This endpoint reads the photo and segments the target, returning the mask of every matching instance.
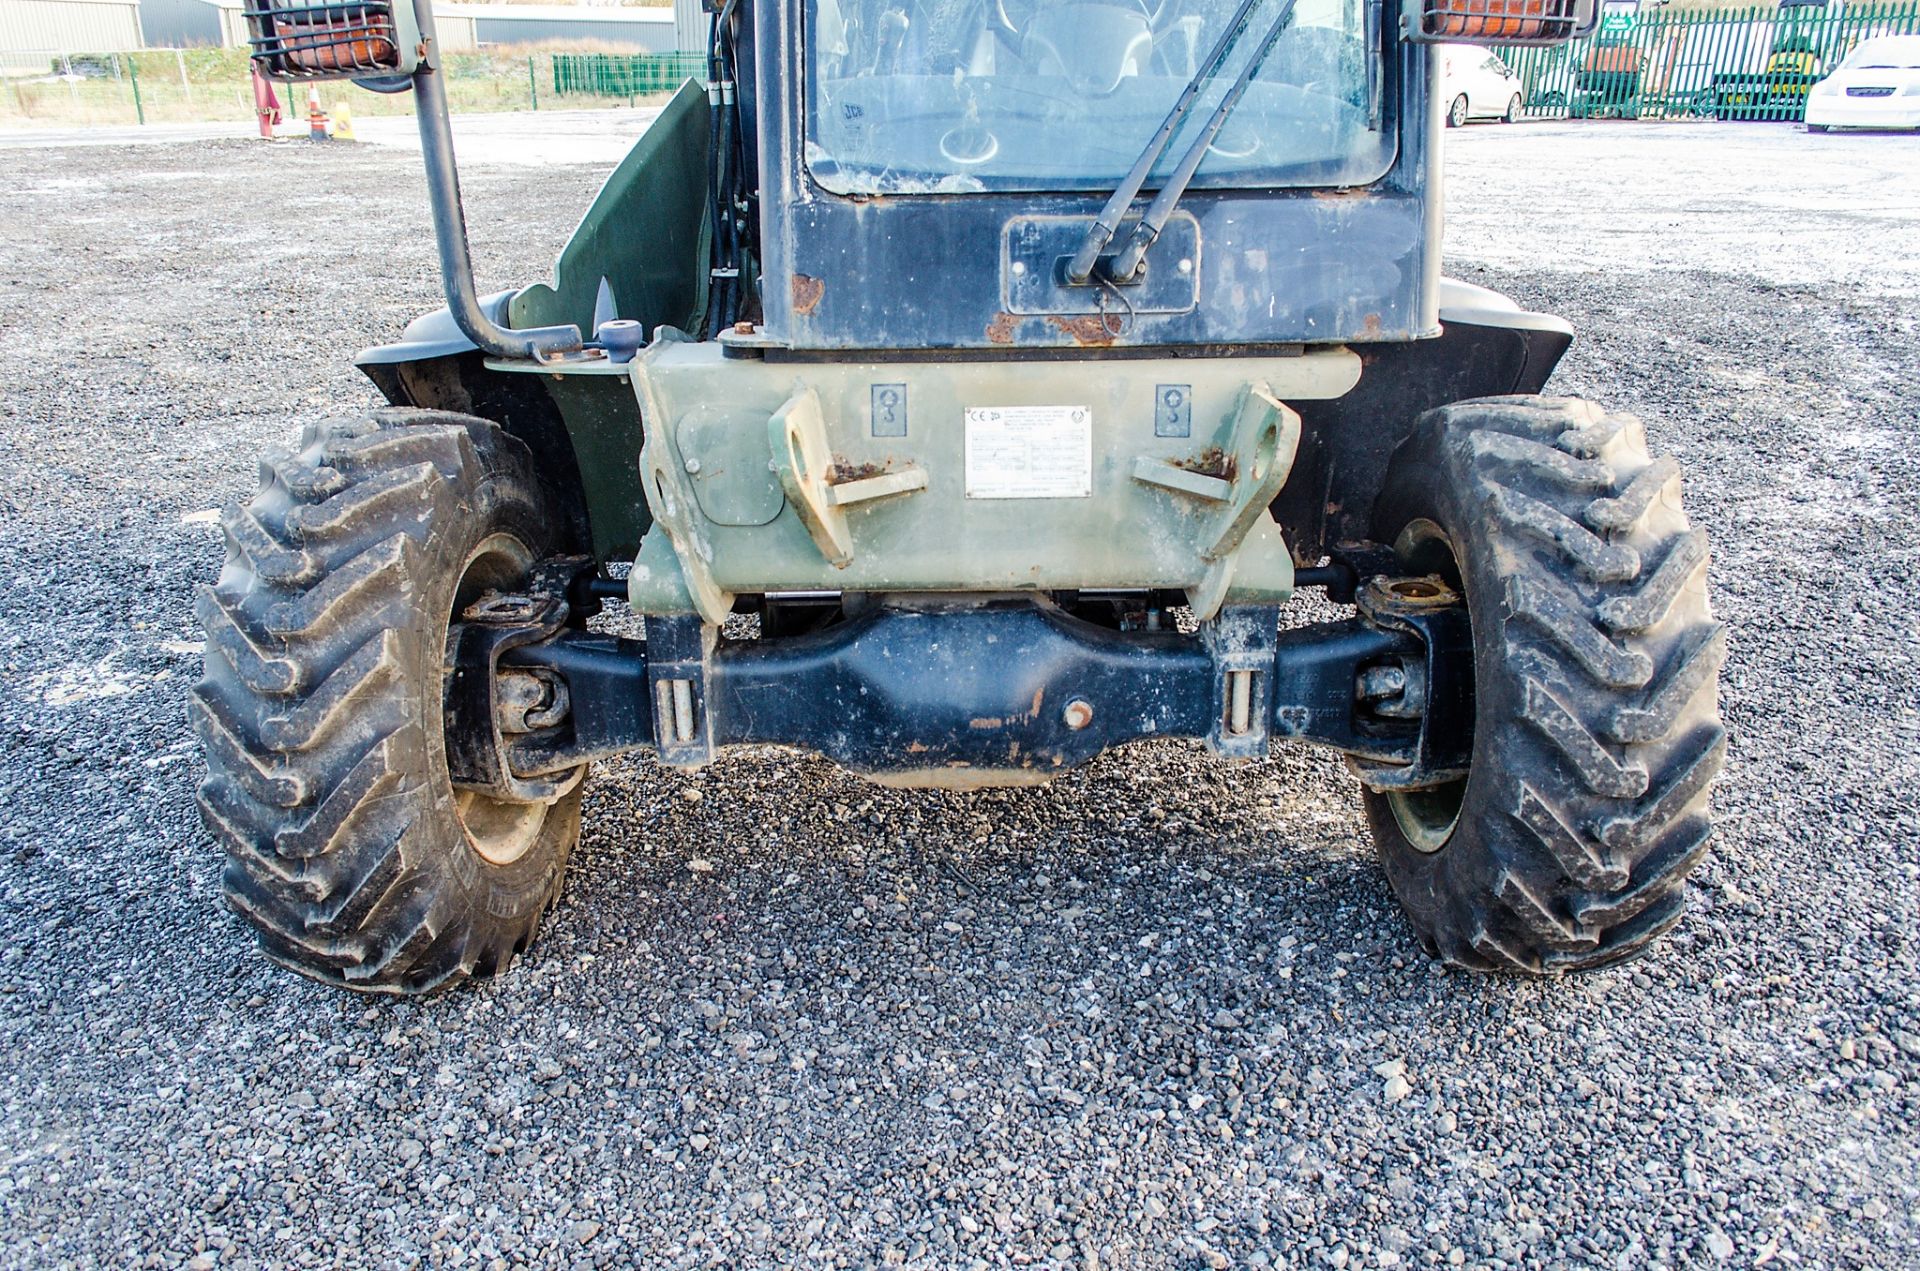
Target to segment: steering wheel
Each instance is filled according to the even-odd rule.
[[[1037,9],[1050,0],[989,0],[993,16],[1000,32],[1016,41],[1022,38]],[[1119,4],[1136,6],[1147,18],[1150,24],[1156,31],[1172,0],[1117,0]]]

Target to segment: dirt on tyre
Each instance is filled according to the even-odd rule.
[[[199,798],[204,820],[228,854],[222,882],[228,903],[252,924],[268,956],[318,980],[359,990],[419,994],[501,970],[527,945],[556,894],[579,829],[580,774],[551,802],[512,804],[453,788],[448,772],[444,701],[449,623],[487,590],[511,590],[552,547],[553,520],[526,448],[489,421],[448,413],[395,408],[307,428],[296,449],[268,452],[256,496],[223,516],[228,557],[218,581],[198,596],[197,611],[206,631],[205,673],[189,708],[210,764]]]
[[[1463,402],[1430,412],[1396,453],[1373,519],[1378,541],[1392,545],[1405,573],[1441,575],[1466,598],[1474,645],[1474,735],[1467,777],[1427,791],[1364,794],[1367,813],[1389,882],[1427,952],[1460,967],[1541,974],[1606,965],[1636,955],[1682,918],[1685,878],[1706,851],[1710,830],[1709,793],[1726,753],[1716,687],[1727,644],[1707,602],[1705,534],[1690,526],[1680,506],[1678,468],[1671,458],[1649,456],[1641,423],[1578,400],[1516,397]]]

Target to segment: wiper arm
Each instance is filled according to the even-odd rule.
[[[1086,285],[1101,252],[1108,246],[1120,223],[1206,82],[1211,78],[1246,25],[1247,18],[1260,0],[1243,0],[1211,50],[1196,69],[1163,122],[1128,173],[1109,198],[1067,267],[1067,281],[1072,285]]]
[[[1170,217],[1217,134],[1235,108],[1291,18],[1297,0],[1284,0],[1279,14],[1248,62],[1174,172],[1163,185],[1136,228],[1127,246],[1116,258],[1112,270],[1113,281],[1123,283],[1134,279],[1142,266],[1145,252],[1153,245]]]

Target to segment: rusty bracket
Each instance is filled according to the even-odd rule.
[[[823,556],[836,568],[845,568],[855,556],[845,508],[873,500],[909,494],[927,487],[927,472],[915,465],[869,477],[830,484],[833,464],[818,394],[811,387],[797,386],[795,392],[769,419],[770,462],[787,499]]]
[[[1132,474],[1135,480],[1221,508],[1203,532],[1199,553],[1208,566],[1207,575],[1189,596],[1199,616],[1211,616],[1225,601],[1235,573],[1235,559],[1290,473],[1297,449],[1301,426],[1299,416],[1275,396],[1264,381],[1248,385],[1212,473],[1145,456],[1136,458]],[[1255,534],[1263,542],[1279,535]]]
[[[550,804],[570,792],[584,777],[585,767],[538,776],[520,776],[510,767],[503,720],[521,725],[513,731],[529,731],[528,723],[552,724],[558,720],[529,720],[527,712],[504,687],[500,664],[503,654],[552,638],[566,626],[570,611],[567,597],[578,577],[594,568],[589,557],[557,557],[541,563],[522,590],[508,594],[488,591],[458,614],[448,633],[448,672],[445,690],[446,756],[450,778],[456,787],[515,803]],[[557,705],[564,686],[556,688],[553,704]]]
[[[1209,528],[1200,550],[1204,560],[1216,562],[1236,551],[1262,510],[1272,502],[1291,469],[1300,436],[1300,418],[1262,383],[1248,385],[1224,446],[1220,447],[1219,476],[1145,456],[1135,459],[1134,479],[1188,497],[1223,505],[1223,510]]]

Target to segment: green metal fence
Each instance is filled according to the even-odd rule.
[[[1523,112],[1532,117],[1625,118],[1699,117],[1738,120],[1800,121],[1810,87],[1834,69],[1859,41],[1875,35],[1920,33],[1920,0],[1891,5],[1843,7],[1837,1],[1829,5],[1686,12],[1654,10],[1637,17],[1609,14],[1595,35],[1560,47],[1503,48],[1500,55],[1523,78]]]
[[[704,78],[707,62],[702,54],[681,52],[651,55],[629,55],[592,53],[574,54],[557,53],[551,56],[553,89],[556,95],[588,95],[600,97],[634,97],[674,91],[689,78]]]
[[[0,128],[218,121],[254,124],[255,108],[245,48],[149,49],[132,53],[41,52],[0,61]],[[705,77],[705,58],[698,54],[633,55],[551,51],[509,46],[454,52],[445,61],[444,74],[451,105],[456,113],[562,108],[573,109],[632,105],[642,98],[672,93],[689,77]],[[411,113],[412,94],[381,95],[338,82],[319,88],[325,109],[333,113],[344,104],[358,117]],[[307,91],[280,86],[284,131],[304,134]]]
[[[1532,117],[1708,118],[1800,121],[1811,85],[1831,71],[1861,39],[1883,34],[1920,34],[1920,0],[1846,8],[1832,0],[1825,6],[1681,12],[1663,8],[1633,18],[1610,13],[1594,36],[1561,47],[1502,48],[1502,57],[1523,79],[1523,113]],[[252,123],[254,108],[244,49],[164,49],[129,53],[39,53],[0,77],[0,127],[226,119]],[[453,55],[445,70],[453,108],[460,112],[626,104],[675,91],[686,79],[705,77],[705,56],[696,53],[634,54],[499,48]],[[361,116],[410,112],[411,96],[381,96],[334,84],[322,92],[329,107],[344,100]],[[305,94],[283,89],[288,129],[299,131]]]

